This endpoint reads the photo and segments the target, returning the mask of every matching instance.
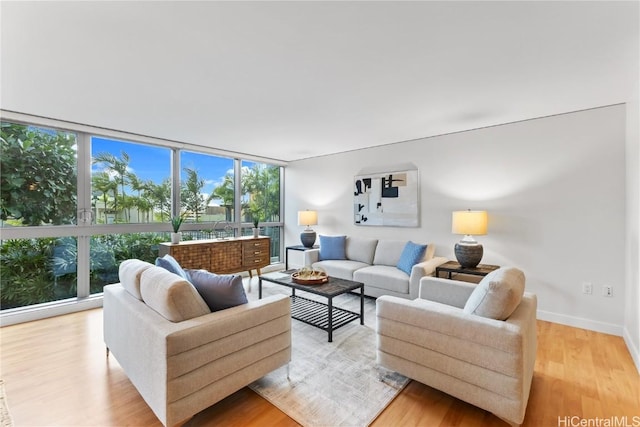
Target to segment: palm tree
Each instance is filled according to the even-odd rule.
[[[225,209],[225,221],[232,221],[232,210],[234,203],[234,180],[232,174],[227,173],[224,178],[222,184],[214,188],[214,189],[208,198],[208,202],[213,199],[218,199],[222,201],[222,205]]]
[[[123,151],[121,153],[121,158],[118,158],[112,154],[107,152],[98,153],[93,160],[94,164],[100,163],[104,164],[105,170],[107,172],[112,172],[114,175],[121,188],[122,198],[123,203],[126,203],[126,197],[125,188],[129,174],[128,171],[128,167],[130,160],[129,155]],[[114,207],[117,216],[118,209],[117,202],[118,197],[116,193],[114,200]]]
[[[113,196],[114,204],[117,197],[117,183],[111,180],[109,174],[103,171],[92,175],[92,187],[97,191],[101,193],[99,200],[103,201],[104,207],[103,211],[105,216],[104,223],[107,223],[107,216],[108,208],[107,204],[109,200],[109,192],[113,192]]]
[[[146,181],[147,188],[146,192],[153,205],[157,209],[160,214],[160,222],[165,222],[165,216],[170,217],[171,213],[171,180],[168,178],[158,185],[151,181]]]

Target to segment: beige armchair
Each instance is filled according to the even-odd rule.
[[[377,299],[377,361],[380,365],[486,410],[513,425],[521,424],[524,418],[532,380],[537,347],[536,324],[537,297],[524,291],[524,276],[519,269],[501,268],[487,276],[477,285],[459,281],[426,277],[421,280],[419,297],[413,301],[386,295]]]
[[[291,356],[291,319],[289,298],[283,295],[274,296],[217,311],[211,312],[194,287],[180,276],[139,260],[126,260],[120,266],[120,283],[104,287],[104,341],[107,347],[107,355],[113,354],[128,377],[164,426],[173,426],[182,422],[277,368],[289,363]]]

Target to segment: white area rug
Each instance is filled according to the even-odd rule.
[[[406,377],[377,366],[375,359],[375,299],[365,299],[365,326],[356,320],[334,331],[332,344],[328,342],[327,332],[292,319],[292,356],[289,379],[287,379],[287,367],[282,367],[250,385],[252,389],[299,423],[306,427],[333,426],[368,426],[405,386],[409,381]],[[359,312],[360,297],[355,295],[344,295],[334,298],[334,306]],[[262,295],[271,295],[275,293],[289,294],[291,289],[265,282]],[[257,299],[257,283],[253,283],[252,293],[248,293],[249,299]],[[310,294],[298,294],[313,298]]]

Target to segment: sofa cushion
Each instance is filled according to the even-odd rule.
[[[483,278],[471,294],[464,307],[464,312],[498,320],[506,320],[515,310],[521,302],[525,286],[525,277],[523,272],[519,269],[508,267],[502,267],[490,273]]]
[[[362,238],[354,237],[347,237],[346,239],[345,252],[346,258],[350,260],[362,262],[371,265],[374,257],[377,244],[377,239]]]
[[[203,270],[188,270],[194,286],[209,308],[213,312],[222,310],[239,305],[244,304],[248,302],[240,275],[220,275]]]
[[[342,260],[346,259],[345,250],[345,246],[346,236],[342,235],[338,236],[329,236],[319,235],[320,244],[319,255],[320,260]]]
[[[373,265],[355,271],[353,275],[353,280],[365,283],[365,287],[373,287],[404,294],[409,294],[409,276],[405,273],[394,266],[377,265]]]
[[[156,258],[155,265],[163,268],[179,276],[188,281],[191,281],[189,275],[180,265],[175,258],[168,254],[167,254],[160,258]]]
[[[384,265],[396,267],[406,243],[406,240],[401,241],[393,240],[379,240],[376,249],[373,264],[376,265]]]
[[[139,300],[143,300],[140,291],[140,280],[142,272],[153,266],[151,263],[136,259],[129,259],[122,262],[119,266],[119,280],[123,287],[132,295]]]
[[[151,308],[170,321],[175,322],[179,322],[204,315],[211,312],[205,302],[192,284],[183,278],[160,267],[154,266],[145,270],[141,275],[140,288],[143,301]]]
[[[357,261],[345,260],[326,260],[313,263],[312,266],[315,269],[321,268],[326,272],[328,276],[349,280],[353,280],[354,272],[361,268],[368,267],[369,264]]]
[[[410,241],[406,243],[396,267],[411,276],[411,272],[413,265],[418,263],[424,258],[425,252],[427,245],[423,245],[414,243]]]

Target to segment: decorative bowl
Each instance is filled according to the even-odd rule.
[[[293,282],[300,284],[307,285],[318,285],[323,284],[328,282],[328,277],[327,273],[323,270],[316,270],[306,267],[305,267],[291,274],[291,278]]]

